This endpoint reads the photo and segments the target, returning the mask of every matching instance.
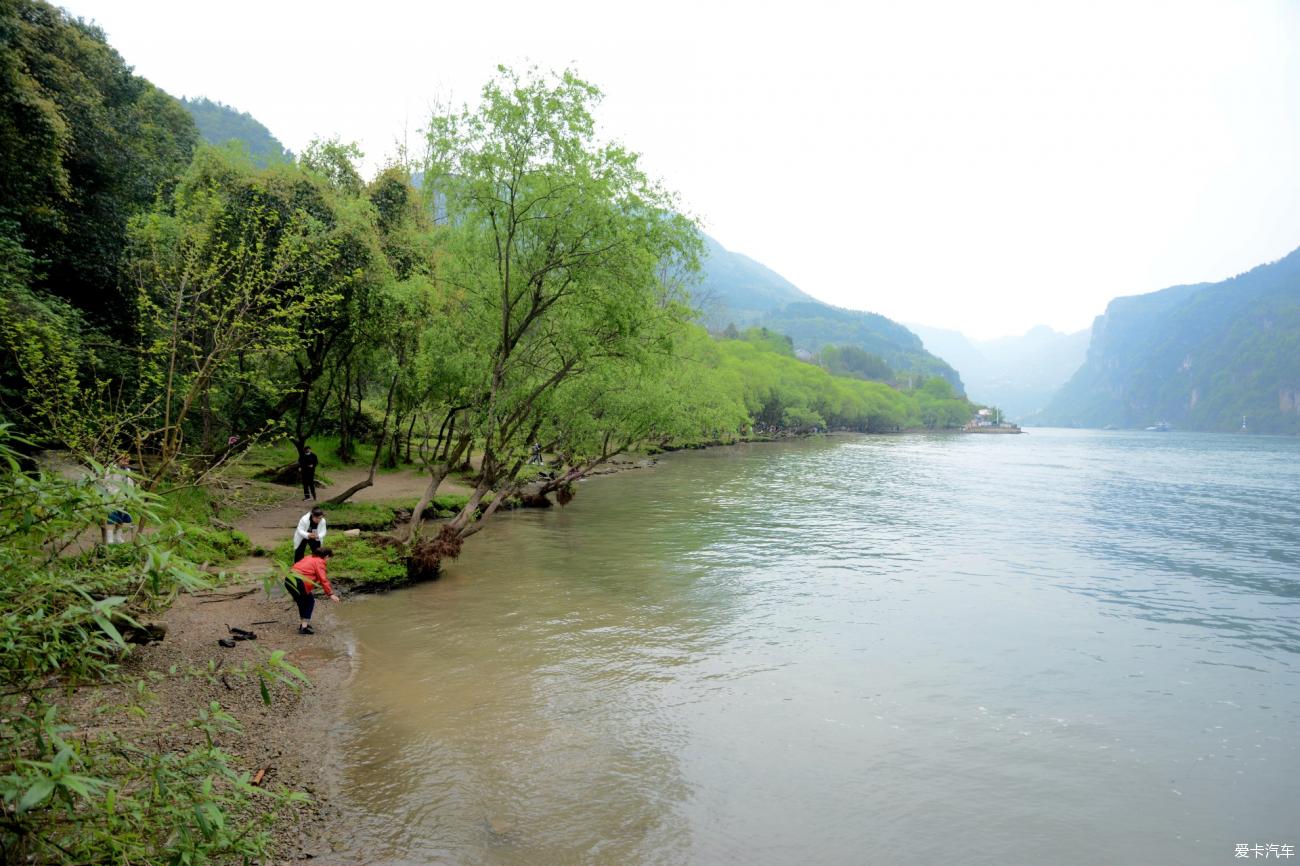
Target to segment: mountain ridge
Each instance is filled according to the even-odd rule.
[[[921,337],[927,350],[948,362],[959,371],[973,399],[1000,407],[1008,418],[1018,421],[1044,409],[1055,393],[1083,363],[1089,340],[1088,329],[1066,334],[1044,325],[1035,326],[1022,334],[982,340],[973,339],[956,330],[935,328],[915,323],[905,324]]]
[[[711,330],[720,331],[728,325],[765,327],[791,337],[795,348],[814,354],[826,346],[854,346],[883,359],[899,373],[942,377],[963,394],[966,388],[956,368],[926,350],[920,337],[903,325],[880,314],[834,306],[809,295],[780,274],[747,255],[731,251],[709,235],[702,233],[708,254],[704,262],[704,273],[697,296],[704,322]]]
[[[182,97],[179,101],[192,117],[204,141],[219,146],[236,140],[245,147],[256,165],[265,166],[273,162],[292,161],[294,156],[270,131],[267,127],[247,112],[242,112],[229,105],[204,97],[188,98]]]
[[[1300,249],[1223,281],[1172,286],[1155,292],[1114,298],[1094,323],[1086,361],[1034,422],[1070,426],[1144,427],[1164,420],[1176,428],[1211,431],[1239,430],[1244,415],[1249,429],[1259,432],[1300,434],[1300,254]]]

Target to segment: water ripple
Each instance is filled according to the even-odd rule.
[[[1034,431],[1023,437],[860,437],[678,454],[658,469],[593,481],[567,509],[509,515],[475,538],[443,581],[347,608],[360,665],[347,723],[348,787],[356,815],[357,863],[860,863],[901,855],[924,863],[1225,862],[1238,840],[1293,840],[1300,719],[1300,442],[1276,438]]]

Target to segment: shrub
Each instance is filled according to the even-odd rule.
[[[82,536],[96,530],[109,510],[120,508],[149,523],[158,522],[164,508],[160,499],[132,488],[109,494],[101,485],[102,466],[79,478],[23,473],[5,426],[0,425],[0,812],[0,861],[43,863],[129,862],[138,864],[244,862],[265,856],[269,837],[265,830],[275,811],[295,799],[293,795],[255,790],[214,744],[214,735],[238,725],[219,705],[209,704],[189,725],[203,734],[203,743],[187,751],[165,748],[168,731],[145,731],[134,739],[105,719],[91,732],[74,732],[57,700],[73,685],[111,680],[129,647],[120,631],[142,612],[165,605],[176,592],[208,586],[207,579],[184,555],[185,548],[166,532],[142,533],[132,542],[80,555],[67,555]],[[267,681],[296,682],[302,675],[275,653],[253,673],[261,679],[263,700],[271,701]],[[253,798],[270,798],[270,810],[253,810]]]

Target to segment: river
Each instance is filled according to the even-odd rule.
[[[569,507],[504,514],[471,541],[440,582],[348,603],[337,613],[353,644],[355,670],[337,739],[355,862],[478,864],[1227,864],[1239,845],[1300,845],[1300,439],[1034,429],[1024,436],[851,436],[673,454],[655,467],[585,482]]]

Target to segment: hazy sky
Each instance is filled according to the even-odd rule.
[[[1276,2],[883,2],[539,2],[449,3],[124,0],[75,0],[64,8],[97,21],[135,70],[175,95],[208,96],[249,112],[296,152],[316,135],[358,141],[373,166],[404,140],[416,150],[431,107],[439,100],[471,101],[498,63],[575,69],[607,93],[599,115],[605,132],[637,150],[723,245],[764,262],[822,301],[985,337],[1021,332],[1039,323],[1070,331],[1086,327],[1112,297],[1230,276],[1300,247],[1300,4]]]

